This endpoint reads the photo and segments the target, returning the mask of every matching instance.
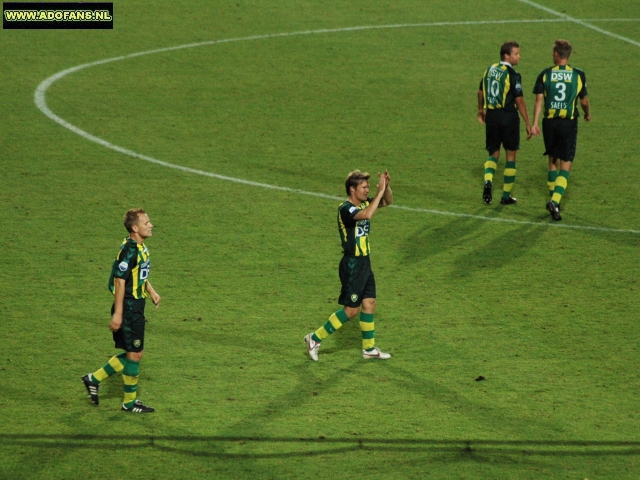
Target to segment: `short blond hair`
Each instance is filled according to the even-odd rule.
[[[572,46],[568,40],[557,39],[554,44],[553,51],[556,52],[561,59],[568,59],[572,52]]]
[[[132,226],[137,224],[139,221],[139,215],[146,214],[145,210],[141,208],[131,209],[126,212],[123,219],[123,223],[128,232],[131,233],[132,231]]]
[[[359,170],[355,170],[350,172],[347,177],[345,183],[346,193],[348,197],[351,194],[350,189],[352,187],[357,188],[361,183],[370,179],[370,174],[366,172],[362,172]]]

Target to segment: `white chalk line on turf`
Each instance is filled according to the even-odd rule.
[[[539,4],[529,0],[518,0],[522,3],[524,3],[557,16],[564,20],[578,24],[596,31],[603,34],[634,45],[640,47],[640,42],[628,38],[600,28],[587,22],[587,21],[578,19]]]
[[[126,149],[95,136],[62,119],[49,108],[46,101],[46,93],[53,83],[70,74],[91,67],[141,56],[211,45],[291,36],[358,31],[363,30],[401,28],[473,25],[528,23],[583,22],[569,17],[556,19],[506,20],[419,23],[407,24],[351,27],[302,31],[209,41],[157,49],[120,56],[84,64],[61,71],[49,77],[39,84],[34,94],[34,103],[48,118],[84,138],[98,144],[128,156],[166,167],[190,173],[246,185],[340,201],[344,198],[316,192],[312,192],[235,178],[170,163]],[[407,211],[506,223],[619,233],[639,234],[638,230],[559,224],[533,222],[419,208],[393,205],[389,207]],[[533,5],[539,6],[525,0],[520,0]],[[618,19],[635,21],[637,19]],[[606,18],[598,21],[607,21]]]

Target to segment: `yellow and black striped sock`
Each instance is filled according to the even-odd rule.
[[[559,205],[562,197],[567,187],[568,182],[569,172],[565,170],[561,170],[559,173],[555,183],[553,194],[551,200],[557,205]]]
[[[363,350],[369,351],[373,350],[375,344],[374,331],[374,314],[365,313],[361,311],[360,314],[360,322],[359,322],[362,335],[362,340]]]
[[[515,181],[516,175],[516,160],[512,161],[507,161],[504,172],[504,182],[503,193],[502,197],[507,199],[510,197],[510,193],[513,187]]]
[[[123,403],[126,408],[130,408],[134,406],[137,394],[137,390],[139,374],[139,362],[127,359],[122,375],[124,386],[124,396]]]
[[[329,320],[312,335],[312,339],[317,342],[320,342],[326,338],[337,330],[345,323],[349,320],[349,318],[346,313],[344,309],[341,309],[336,312],[330,316]]]
[[[493,177],[497,168],[497,159],[491,156],[487,160],[484,165],[485,170],[484,171],[484,179],[486,183],[486,181],[493,182]]]
[[[126,358],[126,354],[124,352],[120,354],[113,357],[101,368],[92,374],[92,381],[97,384],[98,384],[110,376],[123,371]]]
[[[555,184],[556,180],[558,176],[558,171],[556,170],[549,170],[548,173],[548,178],[547,183],[549,191],[549,195],[552,196],[554,192]]]

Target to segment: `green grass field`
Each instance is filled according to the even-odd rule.
[[[114,30],[3,30],[0,34],[0,203],[1,241],[0,478],[234,478],[635,479],[640,477],[639,355],[640,127],[640,11],[635,0],[540,1],[539,5],[571,19],[521,1],[345,1],[305,2],[265,0],[143,2],[115,2]],[[563,202],[563,222],[554,224],[547,213],[546,161],[541,137],[521,142],[513,208],[482,204],[484,129],[476,120],[476,91],[483,69],[497,60],[500,43],[515,38],[522,46],[521,72],[531,119],[535,76],[550,64],[554,39],[567,37],[575,47],[570,63],[587,71],[593,121],[581,122],[576,159]],[[91,405],[80,379],[116,353],[107,328],[112,299],[106,287],[111,263],[126,232],[120,223],[124,211],[141,205],[156,226],[148,245],[153,256],[152,283],[163,299],[159,309],[148,307],[147,347],[141,366],[139,397],[156,408],[156,414],[136,416],[119,412],[123,384],[118,376],[103,383],[99,408]],[[396,207],[378,211],[372,224],[372,261],[377,281],[376,339],[393,359],[379,363],[362,361],[359,325],[353,320],[322,344],[319,363],[309,361],[302,339],[338,309],[340,245],[335,214],[347,172],[354,169],[391,172]],[[192,47],[134,56],[80,69],[53,82],[45,92],[48,108],[66,122],[114,146],[179,167],[230,177],[231,181],[153,163],[107,148],[52,121],[34,104],[34,93],[42,81],[63,70],[97,61],[188,44]],[[242,179],[285,189],[247,185]],[[501,186],[503,158],[496,179]]]

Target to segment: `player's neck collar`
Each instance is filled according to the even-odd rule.
[[[510,67],[512,67],[512,66],[509,62],[503,61],[501,61],[500,64],[506,65]]]
[[[128,243],[129,241],[134,242],[137,246],[142,247],[144,247],[144,238],[140,243],[135,239],[130,236],[126,239]]]

